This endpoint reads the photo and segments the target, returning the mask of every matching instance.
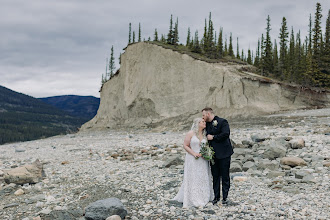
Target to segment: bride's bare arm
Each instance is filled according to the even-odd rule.
[[[200,157],[201,155],[199,153],[195,152],[191,149],[190,144],[191,139],[194,134],[193,131],[189,131],[186,135],[184,141],[184,149],[190,154],[195,157]]]

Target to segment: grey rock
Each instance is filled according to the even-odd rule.
[[[266,137],[264,135],[260,134],[254,134],[252,135],[251,136],[251,140],[254,142],[261,142],[266,140]]]
[[[123,220],[127,214],[127,210],[126,209],[118,198],[107,198],[109,199],[99,200],[97,201],[92,203],[86,207],[85,212],[85,218],[88,220],[103,220],[110,216],[115,215],[119,215]]]
[[[233,161],[230,166],[230,172],[241,172],[242,170],[242,168],[241,163],[240,163],[237,161]]]
[[[253,146],[253,142],[252,142],[248,140],[244,140],[243,139],[242,144],[249,148],[251,148]]]
[[[264,160],[260,160],[258,165],[258,169],[262,169],[277,170],[279,166],[279,163],[276,161],[275,160],[271,161],[267,159],[262,159]]]
[[[269,178],[275,178],[281,176],[285,176],[285,172],[277,171],[272,171],[268,173],[267,176]]]
[[[180,165],[182,165],[184,162],[181,157],[182,156],[173,156],[175,157],[171,157],[166,160],[168,161],[165,161],[164,166],[166,168],[168,168],[173,165],[175,166]]]
[[[232,157],[235,158],[241,155],[244,157],[246,155],[251,155],[252,153],[252,149],[242,148],[235,148],[234,151],[234,155],[233,153]]]
[[[41,219],[46,220],[52,220],[56,219],[61,220],[75,220],[80,218],[83,217],[83,210],[79,209],[74,209],[76,210],[54,210],[47,214],[42,214],[40,215]]]
[[[306,176],[310,174],[309,172],[302,170],[298,170],[295,174],[295,178],[300,179],[302,179]]]
[[[287,150],[280,141],[276,141],[272,140],[273,141],[268,142],[269,144],[268,148],[266,150],[263,155],[264,157],[272,160],[278,158],[284,157],[286,154]]]
[[[304,176],[302,180],[303,183],[315,184],[317,182],[313,175],[311,174],[307,174],[309,175]]]
[[[301,138],[299,139],[294,139],[289,142],[291,148],[294,149],[300,149],[305,147],[305,141]]]
[[[244,163],[243,166],[243,171],[246,171],[251,168],[255,167],[255,163],[251,161],[248,161]]]

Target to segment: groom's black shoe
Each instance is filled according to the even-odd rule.
[[[223,205],[228,205],[228,200],[227,199],[223,199],[222,202]]]
[[[220,199],[221,198],[215,198],[212,202],[213,205],[217,204]]]

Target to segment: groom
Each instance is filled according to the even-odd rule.
[[[222,198],[223,196],[222,204],[228,204],[227,198],[230,186],[230,177],[229,173],[231,157],[233,153],[233,149],[229,138],[230,134],[230,130],[229,125],[227,120],[214,115],[212,108],[207,107],[202,110],[203,119],[206,121],[206,126],[207,138],[209,141],[210,146],[212,146],[215,152],[215,159],[214,157],[215,164],[211,166],[211,170],[213,178],[213,188],[215,197],[212,203],[215,204],[220,200],[220,178],[221,176],[222,188]]]

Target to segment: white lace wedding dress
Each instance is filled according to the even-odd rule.
[[[204,206],[210,201],[212,201],[214,196],[212,185],[211,172],[209,161],[207,161],[201,157],[197,159],[189,153],[186,153],[184,167],[184,173],[183,182],[181,186],[177,195],[172,199],[183,203],[183,207],[196,206],[194,207]],[[190,143],[190,147],[196,152],[200,152],[200,140],[194,135],[191,139]]]

